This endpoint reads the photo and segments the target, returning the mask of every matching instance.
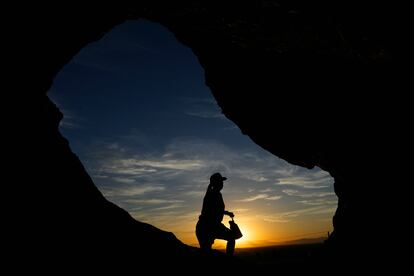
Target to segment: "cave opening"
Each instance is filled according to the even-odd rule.
[[[48,94],[64,114],[59,130],[70,142],[71,149],[78,155],[95,184],[107,199],[126,210],[136,219],[172,232],[186,244],[198,246],[194,231],[210,174],[218,171],[229,178],[222,192],[227,208],[235,213],[235,218],[245,235],[238,243],[237,247],[254,247],[294,241],[309,242],[324,239],[332,229],[332,218],[337,205],[337,199],[333,190],[333,180],[326,171],[316,168],[311,170],[290,164],[265,151],[240,132],[237,126],[223,115],[211,93],[204,83],[203,70],[193,53],[174,38],[173,34],[160,25],[142,20],[126,21],[115,28],[99,41],[88,45],[61,70]],[[216,241],[215,246],[221,249],[224,244]]]

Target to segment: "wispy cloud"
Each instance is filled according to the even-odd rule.
[[[171,203],[181,203],[185,201],[181,200],[172,200],[157,198],[154,198],[150,199],[132,199],[126,200],[126,202],[131,203],[133,203],[143,205],[155,205]]]
[[[217,105],[217,103],[215,99],[211,97],[181,97],[180,99],[183,103],[190,104],[200,104],[213,105]]]
[[[143,166],[150,167],[158,169],[160,168],[164,169],[183,170],[191,170],[198,169],[204,165],[202,160],[176,160],[172,159],[168,160],[138,160],[130,159],[131,165],[139,166]]]
[[[64,115],[62,120],[61,121],[59,126],[62,128],[67,129],[77,129],[82,127],[81,123],[79,122],[80,120],[80,118],[73,115],[67,114],[70,112],[66,111],[62,111],[62,112]]]
[[[271,201],[275,200],[278,200],[282,198],[282,196],[271,196],[264,199],[269,200],[273,200]]]
[[[317,192],[301,191],[290,189],[285,189],[281,191],[290,196],[294,196],[304,198],[324,197],[330,196],[334,196],[336,195],[332,192]]]
[[[183,192],[183,195],[187,197],[200,197],[204,196],[205,192],[206,191],[201,191],[191,190],[193,191],[189,191]]]
[[[322,205],[327,206],[331,205],[335,206],[337,204],[337,200],[336,199],[326,198],[313,198],[315,199],[311,199],[301,200],[297,202],[301,203],[305,205],[316,206],[320,206]]]
[[[266,194],[260,194],[256,195],[242,199],[241,199],[237,201],[244,202],[250,202],[255,201],[261,199],[265,199],[269,196]]]
[[[245,173],[244,176],[247,179],[257,182],[264,182],[269,180],[265,177],[261,175],[259,174],[261,173],[255,173],[249,174]]]
[[[208,98],[181,98],[181,101],[187,106],[186,109],[185,114],[191,116],[207,119],[223,119],[227,120],[226,118],[217,104],[214,99]]]
[[[313,207],[284,212],[266,215],[261,215],[257,216],[259,217],[265,221],[273,223],[286,223],[299,218],[299,217],[312,215],[329,214],[333,214],[336,208],[335,207],[327,208],[323,206],[316,206],[318,207]]]
[[[119,187],[115,187],[109,188],[103,187],[102,189],[105,196],[112,197],[118,196],[119,197],[131,197],[139,195],[141,195],[152,192],[161,191],[165,190],[165,187],[161,186],[157,186],[153,185],[155,186],[135,186]]]
[[[67,109],[63,106],[58,98],[58,96],[57,92],[52,89],[53,90],[48,92],[49,96],[49,97],[56,105],[62,113],[63,117],[59,124],[60,128],[72,130],[76,129],[83,128],[83,124],[85,123],[85,119],[84,119],[77,115],[74,111]]]
[[[139,176],[145,174],[153,173],[158,172],[161,170],[171,170],[188,171],[200,169],[201,167],[206,166],[202,160],[190,160],[168,159],[145,159],[146,157],[134,156],[136,157],[120,158],[111,160],[105,164],[99,169],[101,173],[120,174],[120,175]]]
[[[117,182],[128,184],[131,184],[135,182],[136,180],[132,178],[120,177],[113,177],[112,179]]]
[[[281,177],[277,179],[275,184],[280,186],[287,185],[294,186],[311,189],[311,188],[316,189],[322,188],[326,188],[330,186],[332,181],[328,173],[321,171],[315,173],[307,175],[294,175],[294,172],[287,172],[286,177]]]
[[[183,206],[183,204],[179,203],[174,203],[172,204],[171,204],[164,206],[151,209],[154,211],[161,211],[175,209],[184,207]]]
[[[245,202],[250,202],[262,199],[269,200],[277,200],[283,197],[281,196],[270,196],[267,194],[260,194],[256,195],[242,199],[236,201]]]
[[[219,113],[215,111],[209,111],[205,110],[207,111],[200,111],[186,112],[186,114],[191,116],[208,119],[218,119],[225,118],[225,116],[221,113]]]

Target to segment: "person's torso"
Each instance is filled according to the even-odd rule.
[[[203,201],[203,205],[201,214],[200,219],[206,221],[213,223],[220,223],[222,220],[224,215],[225,205],[222,196],[223,195],[219,192],[208,192],[205,196]]]

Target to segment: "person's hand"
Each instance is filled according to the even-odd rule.
[[[234,217],[234,213],[232,212],[228,212],[228,214],[232,219]]]

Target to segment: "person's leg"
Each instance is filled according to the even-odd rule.
[[[212,246],[212,243],[207,240],[200,240],[199,238],[200,249],[204,250],[206,251],[211,250]]]
[[[229,239],[227,242],[226,250],[226,254],[231,255],[235,254],[234,253],[235,245],[235,239]]]
[[[198,222],[196,226],[196,236],[197,238],[201,249],[206,251],[211,250],[212,245],[214,241],[214,239],[212,242],[212,239],[208,233],[209,229],[204,225],[202,223]]]
[[[219,228],[218,230],[217,228],[216,238],[220,239],[227,240],[226,252],[228,255],[232,255],[234,254],[235,246],[235,239],[233,231],[229,229],[223,224],[221,224]]]

